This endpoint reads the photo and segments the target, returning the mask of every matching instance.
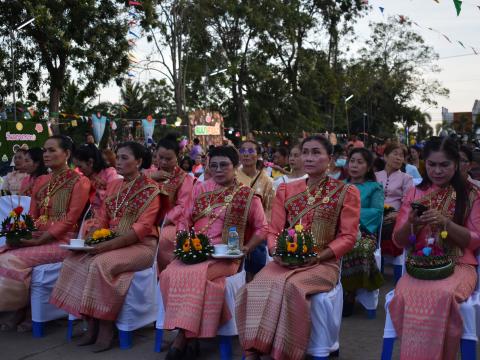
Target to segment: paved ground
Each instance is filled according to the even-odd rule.
[[[0,333],[0,360],[52,360],[67,359],[72,360],[83,359],[146,360],[161,360],[165,358],[166,351],[159,354],[153,353],[154,335],[154,327],[145,328],[135,332],[134,346],[131,350],[122,351],[117,347],[108,352],[100,354],[94,354],[86,347],[78,347],[73,343],[66,343],[66,320],[50,322],[46,329],[46,337],[39,339],[32,338],[31,334]],[[362,308],[357,307],[355,313],[352,317],[343,319],[340,340],[340,360],[375,360],[380,359],[384,320],[385,314],[383,308],[384,294],[393,287],[392,277],[387,268],[386,279],[387,283],[381,290],[380,302],[375,320],[368,320]],[[219,359],[216,343],[212,340],[201,344],[201,359]],[[234,350],[235,360],[241,359],[241,351],[236,340]],[[394,359],[399,358],[395,352]],[[166,335],[167,341],[170,335]]]

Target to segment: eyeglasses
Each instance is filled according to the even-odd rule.
[[[232,163],[230,162],[222,162],[218,163],[211,163],[209,164],[209,168],[213,171],[217,171],[219,168],[222,172],[223,171],[229,168]]]
[[[252,154],[250,155],[256,154],[256,150],[252,148],[240,148],[239,153],[243,155]]]

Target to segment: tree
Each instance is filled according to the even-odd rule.
[[[7,34],[21,23],[33,17],[35,22],[18,32],[15,44],[16,52],[22,71],[27,77],[29,91],[36,92],[42,83],[47,83],[49,87],[49,109],[51,115],[58,113],[60,100],[70,73],[87,96],[92,96],[100,85],[106,85],[112,78],[121,83],[121,76],[129,66],[127,55],[129,48],[126,36],[128,30],[125,5],[126,1],[116,0],[91,1],[87,0],[65,1],[39,0],[0,1],[0,29],[3,34]],[[151,18],[151,0],[143,0],[142,5],[146,15],[144,23]],[[5,62],[10,63],[11,59],[5,57],[5,47],[0,58],[4,62],[0,68],[8,79],[10,74],[6,69]],[[46,70],[49,76],[45,77],[42,70]]]
[[[372,24],[372,35],[360,52],[360,58],[353,61],[349,67],[347,79],[347,87],[355,96],[352,105],[352,111],[367,112],[371,128],[377,130],[380,135],[387,136],[394,132],[394,122],[410,118],[414,102],[420,102],[427,105],[436,105],[438,96],[448,96],[448,90],[442,87],[438,81],[425,79],[424,74],[428,72],[439,72],[434,61],[439,57],[430,46],[426,45],[423,38],[412,30],[412,24],[408,21],[400,22],[395,18],[390,18],[388,22]],[[352,131],[361,129],[360,122],[352,123]],[[362,118],[358,114],[356,118]]]
[[[154,50],[149,58],[142,62],[141,66],[145,70],[157,72],[168,80],[173,89],[176,112],[177,116],[184,118],[186,109],[186,81],[188,65],[188,55],[190,51],[191,43],[192,33],[201,31],[193,25],[195,20],[197,7],[189,1],[183,0],[167,0],[165,1],[159,1],[157,5],[154,9],[155,16],[155,20],[147,23],[148,40],[154,44]]]

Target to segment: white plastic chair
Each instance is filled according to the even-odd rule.
[[[460,311],[462,316],[464,331],[461,340],[460,347],[462,360],[476,360],[476,348],[478,340],[478,335],[480,331],[480,285],[478,281],[480,270],[477,265],[477,284],[474,293],[464,302],[460,304]],[[393,325],[388,308],[391,301],[393,299],[395,290],[393,290],[385,295],[385,308],[386,316],[383,339],[384,337],[381,360],[392,360],[393,347],[397,334]],[[402,275],[405,271],[405,262],[402,263]],[[480,262],[480,251],[477,256],[477,262]],[[405,250],[401,257],[406,258]]]
[[[135,273],[125,299],[124,303],[115,323],[119,334],[119,341],[120,349],[125,350],[130,349],[133,345],[133,331],[141,328],[156,321],[157,315],[158,300],[157,291],[157,261],[158,243],[157,246],[152,266],[146,269]],[[76,318],[71,313],[69,317],[67,335],[67,341],[71,341],[73,333],[73,322]]]
[[[6,218],[13,209],[20,205],[24,209],[23,213],[25,214],[29,212],[31,198],[27,196],[8,195],[10,196],[0,196],[0,221]],[[5,237],[0,237],[0,246],[4,246],[6,241]]]
[[[57,263],[45,264],[34,267],[32,271],[31,292],[31,300],[32,332],[33,336],[39,338],[45,336],[44,327],[46,322],[62,318],[67,317],[68,313],[60,309],[49,303],[49,300],[54,287],[60,273],[63,262],[59,262]],[[86,217],[90,209],[90,207],[85,213],[81,223],[79,234],[83,229]]]
[[[343,300],[343,288],[341,284],[341,270],[337,285],[331,291],[322,293],[315,294],[310,297],[311,305],[311,332],[309,342],[306,353],[311,356],[316,360],[326,360],[333,353],[339,353],[339,336],[342,318]],[[267,263],[274,260],[267,254]],[[342,267],[340,264],[340,271]]]

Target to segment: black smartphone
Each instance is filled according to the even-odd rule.
[[[417,211],[417,216],[420,217],[423,213],[429,209],[428,207],[422,204],[417,203],[413,202],[411,205],[412,209]]]

